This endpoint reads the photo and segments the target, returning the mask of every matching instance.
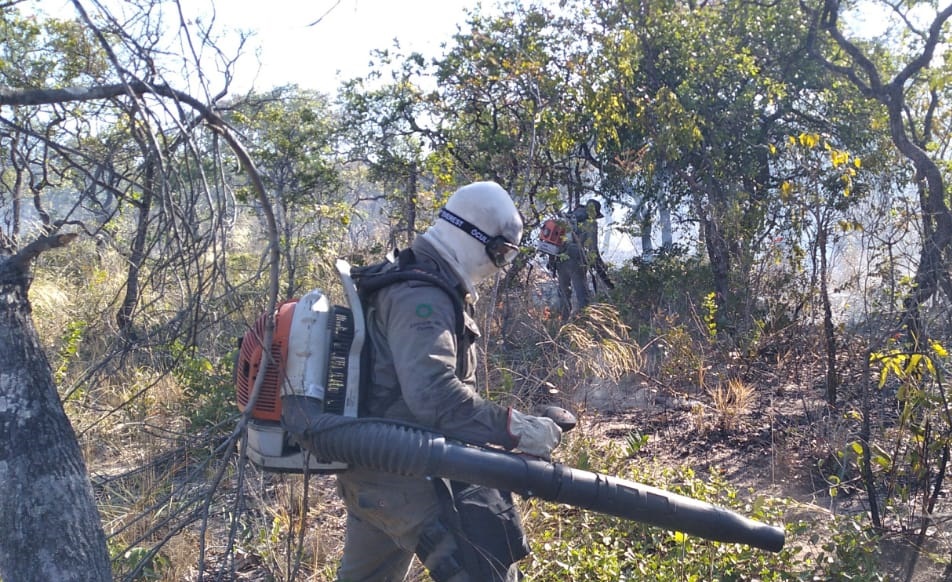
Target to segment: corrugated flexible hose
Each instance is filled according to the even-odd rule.
[[[438,477],[511,491],[526,497],[535,497],[721,542],[738,543],[774,552],[780,551],[786,542],[784,529],[756,521],[724,508],[634,482],[521,455],[457,442],[424,428],[382,419],[361,418],[357,419],[319,412],[319,408],[304,402],[285,403],[284,427],[312,454],[322,461],[340,461],[349,465],[398,475],[418,477]]]

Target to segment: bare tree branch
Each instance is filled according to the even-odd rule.
[[[66,233],[40,237],[30,243],[4,262],[0,263],[0,280],[4,280],[7,274],[13,272],[25,273],[28,271],[30,262],[42,253],[49,250],[65,246],[73,241],[78,237],[78,233]]]

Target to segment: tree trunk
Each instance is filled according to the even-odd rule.
[[[136,205],[138,215],[136,223],[136,231],[133,240],[128,261],[128,269],[125,284],[125,296],[116,317],[116,321],[120,331],[126,339],[132,339],[134,313],[140,298],[140,282],[141,270],[147,254],[146,248],[155,189],[155,165],[150,158],[147,162],[141,200]]]
[[[952,299],[952,283],[949,279],[948,270],[952,246],[952,214],[945,200],[946,188],[942,171],[925,146],[932,134],[931,115],[926,117],[919,132],[921,140],[914,139],[916,132],[912,126],[912,120],[908,119],[907,92],[912,80],[930,65],[940,44],[945,38],[944,27],[952,15],[952,5],[948,5],[937,11],[931,24],[925,31],[921,52],[896,72],[891,81],[884,82],[877,64],[845,37],[839,28],[840,0],[825,0],[822,12],[812,12],[811,16],[853,61],[853,68],[844,68],[819,56],[821,62],[839,74],[843,74],[867,96],[881,103],[887,109],[890,135],[898,150],[914,165],[919,189],[923,228],[922,248],[915,278],[915,287],[905,299],[902,323],[910,337],[910,342],[916,351],[922,339],[921,307],[941,288],[945,289]],[[933,89],[931,96],[933,103],[939,98]]]
[[[923,339],[920,318],[922,305],[932,298],[944,279],[948,279],[948,267],[947,258],[952,250],[952,213],[945,201],[945,186],[942,174],[938,166],[923,149],[919,147],[908,138],[903,123],[900,93],[897,91],[887,97],[879,97],[887,104],[893,141],[902,154],[913,162],[919,183],[922,218],[924,236],[915,278],[915,287],[904,300],[903,323],[909,332],[914,345],[918,346]],[[900,105],[893,104],[900,101]]]
[[[642,255],[647,257],[653,255],[652,232],[653,225],[651,217],[646,213],[640,219]]]
[[[827,255],[828,251],[827,232],[828,227],[825,219],[818,217],[818,239],[820,267],[820,291],[823,309],[823,326],[827,359],[826,384],[826,392],[827,402],[831,407],[835,406],[837,401],[838,379],[836,364],[837,348],[829,290]]]
[[[673,246],[673,236],[671,218],[671,210],[663,206],[660,210],[660,218],[662,237],[662,244],[661,248],[664,250],[671,250]]]
[[[715,294],[715,303],[717,307],[717,322],[719,327],[726,326],[727,322],[721,319],[726,316],[730,293],[730,254],[727,242],[724,238],[718,223],[719,218],[712,213],[701,216],[701,224],[704,234],[704,240],[708,253]]]
[[[8,257],[0,257],[0,444],[0,547],[0,579],[12,582],[35,582],[110,581],[112,577],[105,537],[80,448],[56,390],[49,363],[41,347],[32,319],[27,293],[30,282],[30,274]]]
[[[406,205],[406,218],[407,232],[406,247],[409,248],[412,244],[416,233],[417,211],[417,201],[419,194],[418,190],[419,186],[419,171],[414,163],[410,169]]]

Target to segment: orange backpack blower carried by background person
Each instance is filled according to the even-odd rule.
[[[566,239],[566,234],[568,230],[568,225],[564,220],[560,220],[556,218],[549,218],[540,226],[539,239],[537,245],[537,249],[542,252],[551,255],[557,255],[562,252]]]

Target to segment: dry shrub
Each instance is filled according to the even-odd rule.
[[[236,551],[249,561],[252,557],[259,561],[257,575],[263,575],[264,570],[277,579],[290,579],[290,573],[296,573],[295,580],[310,581],[333,580],[343,543],[346,517],[344,507],[336,493],[335,477],[328,475],[312,475],[306,480],[300,475],[263,474],[256,485],[253,478],[247,479],[248,510],[243,517],[243,532]]]
[[[563,326],[557,314],[557,293],[554,280],[544,271],[533,267],[525,272],[524,287],[503,297],[493,287],[480,292],[481,298],[477,306],[477,317],[483,336],[477,346],[487,351],[477,378],[480,390],[487,392],[503,404],[530,410],[537,404],[544,402],[566,406],[579,400],[575,397],[592,383],[613,384],[643,367],[642,349],[630,338],[630,330],[622,320],[616,307],[608,304],[592,304]]]
[[[722,431],[729,432],[736,429],[741,418],[746,415],[752,410],[756,395],[755,389],[744,381],[736,378],[732,378],[724,382],[720,382],[712,388],[708,388],[707,391],[712,400],[712,405],[717,421],[717,425]]]
[[[564,354],[568,356],[574,370],[579,376],[588,377],[592,376],[617,381],[627,374],[642,369],[644,363],[640,348],[630,339],[628,327],[621,321],[617,308],[608,304],[593,304],[584,309],[579,317],[563,326],[555,338]]]
[[[676,315],[657,310],[650,321],[650,328],[657,334],[652,341],[650,351],[655,355],[651,373],[667,385],[674,387],[699,385],[704,371],[710,364],[704,343],[691,333],[691,328]]]
[[[630,339],[627,328],[621,321],[615,308],[605,304],[596,304],[588,307],[584,312],[567,324],[560,326],[556,320],[537,317],[539,310],[531,311],[511,323],[512,328],[518,330],[519,341],[500,345],[490,343],[487,373],[483,377],[488,379],[489,388],[503,391],[503,399],[512,399],[518,407],[528,408],[541,401],[573,400],[582,387],[600,379],[613,384],[628,374],[642,367],[641,349]]]
[[[692,427],[697,434],[702,435],[707,433],[710,427],[707,421],[707,416],[705,407],[699,403],[695,403],[689,410],[689,419]]]

